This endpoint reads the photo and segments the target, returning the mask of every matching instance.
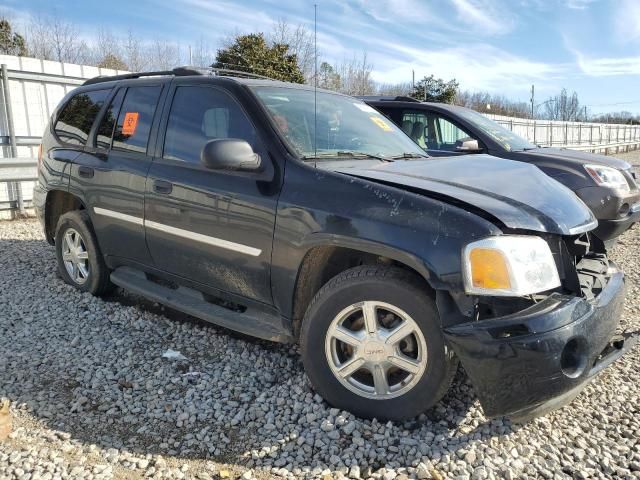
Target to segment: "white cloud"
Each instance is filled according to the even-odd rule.
[[[578,10],[584,10],[588,8],[591,4],[596,2],[598,0],[566,0],[565,4],[568,8]]]
[[[594,76],[598,77],[603,76],[632,75],[640,75],[640,56],[632,57],[608,58],[587,58],[579,54],[577,58],[578,65],[583,73],[590,76]]]
[[[503,6],[498,5],[494,2],[485,0],[450,0],[457,12],[457,21],[464,23],[469,27],[475,30],[480,30],[491,35],[507,33],[513,29],[513,21],[505,14],[505,10]]]
[[[399,21],[408,21],[412,23],[420,23],[432,20],[435,18],[431,10],[425,3],[415,0],[356,0],[360,8],[378,22],[391,23],[396,23]]]
[[[616,9],[613,18],[613,26],[615,38],[619,43],[624,44],[633,41],[640,40],[640,2],[637,0],[622,0],[615,3]]]
[[[486,36],[508,33],[513,29],[515,23],[512,8],[513,4],[502,0],[443,0],[426,2],[417,0],[357,0],[357,5],[369,16],[377,22],[392,25],[405,29],[411,26],[420,26],[422,34],[433,36],[435,31]]]
[[[260,31],[268,31],[277,19],[251,6],[229,1],[189,0],[180,0],[176,2],[167,2],[165,5],[174,7],[179,14],[187,15],[201,26],[207,26],[208,32],[217,32],[213,36],[222,37],[238,31],[242,33]]]
[[[431,74],[444,79],[456,78],[463,89],[482,90],[497,92],[527,90],[533,82],[541,85],[553,81],[567,70],[567,66],[562,64],[552,64],[534,61],[511,54],[487,44],[474,44],[473,48],[463,47],[453,47],[434,50],[423,50],[401,45],[393,45],[397,55],[372,55],[372,60],[375,66],[374,77],[379,81],[393,83],[411,80],[411,69],[415,70],[416,78]]]

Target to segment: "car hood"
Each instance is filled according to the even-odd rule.
[[[471,211],[482,210],[512,229],[521,229],[569,235],[575,234],[590,230],[596,226],[597,222],[588,208],[573,192],[546,175],[535,166],[521,162],[502,159],[487,155],[443,157],[436,159],[398,161],[390,163],[332,162],[317,166],[345,174],[417,192],[468,206]]]
[[[614,157],[582,151],[556,148],[548,148],[538,148],[521,152],[513,152],[529,158],[543,160],[549,160],[552,166],[554,161],[561,160],[569,161],[577,165],[588,164],[599,164],[623,170],[627,170],[631,167],[629,163],[623,160]]]

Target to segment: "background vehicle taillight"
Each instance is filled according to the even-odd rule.
[[[38,148],[37,163],[37,168],[39,172],[41,166],[43,154],[43,148],[41,143]]]

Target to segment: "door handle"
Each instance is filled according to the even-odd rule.
[[[153,189],[156,193],[165,194],[170,194],[172,191],[172,183],[161,180],[155,180],[153,183]]]
[[[94,169],[90,167],[84,166],[80,166],[79,169],[79,175],[84,178],[93,178],[94,174]]]

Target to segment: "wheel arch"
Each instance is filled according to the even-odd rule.
[[[50,190],[47,194],[45,206],[45,234],[47,242],[53,245],[55,238],[55,230],[60,216],[70,211],[87,209],[84,202],[78,197],[64,190]]]
[[[331,239],[317,238],[308,247],[298,268],[292,297],[291,314],[294,337],[299,337],[301,323],[308,306],[315,295],[329,280],[344,271],[357,266],[366,265],[386,264],[395,266],[413,273],[419,282],[425,285],[428,292],[435,295],[435,289],[431,283],[433,275],[425,263],[413,254],[386,245],[359,239],[337,238],[331,235]]]

